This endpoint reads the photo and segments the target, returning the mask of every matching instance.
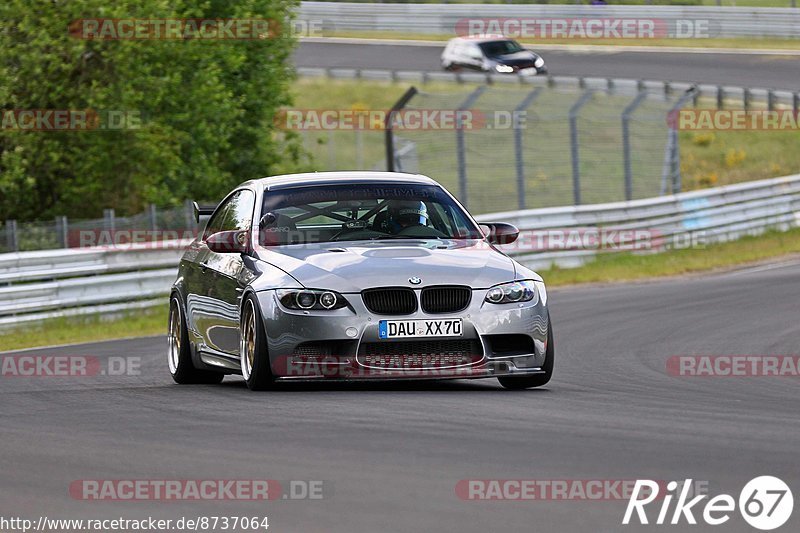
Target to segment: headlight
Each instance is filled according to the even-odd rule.
[[[495,66],[495,70],[500,73],[509,73],[514,72],[514,68],[510,66],[500,64]]]
[[[537,296],[536,287],[536,282],[528,280],[507,283],[493,287],[487,293],[485,300],[490,303],[499,304],[527,302],[532,300]]]
[[[536,68],[541,68],[543,65],[544,67],[544,62],[543,58],[539,57],[535,60],[534,64]]]
[[[328,310],[339,309],[347,306],[347,302],[343,296],[333,291],[317,290],[305,289],[301,290],[293,289],[289,290],[281,289],[277,291],[277,295],[282,305],[290,309],[305,310]]]

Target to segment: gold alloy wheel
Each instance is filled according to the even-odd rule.
[[[174,375],[177,371],[180,359],[181,339],[181,326],[180,311],[178,302],[173,300],[174,302],[170,310],[168,342],[168,361],[170,372]]]
[[[248,301],[246,305],[242,325],[240,348],[240,354],[242,374],[245,379],[249,379],[255,362],[256,340],[255,312],[252,301]]]

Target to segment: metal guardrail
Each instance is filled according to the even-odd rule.
[[[503,247],[509,254],[532,268],[543,268],[555,264],[565,267],[578,266],[600,253],[622,251],[641,246],[641,252],[652,253],[679,246],[687,237],[701,235],[706,244],[737,238],[745,234],[756,234],[771,228],[784,230],[800,225],[800,174],[649,199],[615,203],[515,211],[479,216],[479,222],[504,221],[517,225],[523,232],[517,243]],[[176,274],[176,266],[186,242],[174,241],[165,247],[162,242],[156,247],[137,245],[112,249],[74,249],[0,254],[0,329],[34,323],[44,319],[62,316],[117,312],[163,303]],[[626,232],[637,236],[628,246],[592,249],[569,247],[569,237],[557,243],[546,239],[543,247],[538,248],[531,236],[539,233],[584,234],[595,230]]]
[[[800,225],[800,175],[794,175],[634,201],[580,206],[571,206],[489,214],[476,217],[481,222],[500,221],[509,222],[521,229],[522,235],[516,243],[502,247],[508,253],[531,268],[546,268],[554,264],[563,267],[580,266],[600,253],[636,250],[648,253],[730,240],[749,234],[758,234],[768,229],[786,230]],[[570,239],[580,242],[585,233],[598,230],[607,233],[625,233],[631,237],[620,246],[620,241],[586,247],[570,245]]]
[[[456,35],[456,22],[465,19],[563,19],[608,18],[657,20],[672,26],[679,21],[708,21],[710,37],[767,37],[800,38],[800,9],[792,8],[719,7],[713,6],[654,6],[650,5],[632,6],[553,5],[443,4],[382,4],[327,2],[302,2],[296,18],[312,27],[322,27],[324,32],[376,32],[387,33]]]
[[[151,306],[162,302],[176,276],[177,266],[186,242],[172,241],[143,245],[132,245],[113,248],[64,249],[0,254],[0,329],[21,325],[32,324],[45,319],[65,316],[115,312]]]

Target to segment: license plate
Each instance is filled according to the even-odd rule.
[[[419,337],[458,337],[462,336],[462,319],[417,320],[381,320],[379,323],[379,338],[384,339],[404,338]]]

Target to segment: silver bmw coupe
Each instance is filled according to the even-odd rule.
[[[552,378],[554,346],[543,279],[496,248],[516,241],[519,230],[507,223],[478,224],[444,187],[426,176],[383,172],[330,172],[278,176],[244,182],[214,208],[197,208],[197,216],[210,215],[203,231],[189,246],[181,260],[178,275],[171,291],[168,340],[168,366],[176,383],[219,383],[226,374],[242,374],[250,390],[265,390],[281,382],[317,380],[458,379],[497,377],[505,388],[518,389],[542,386]]]

